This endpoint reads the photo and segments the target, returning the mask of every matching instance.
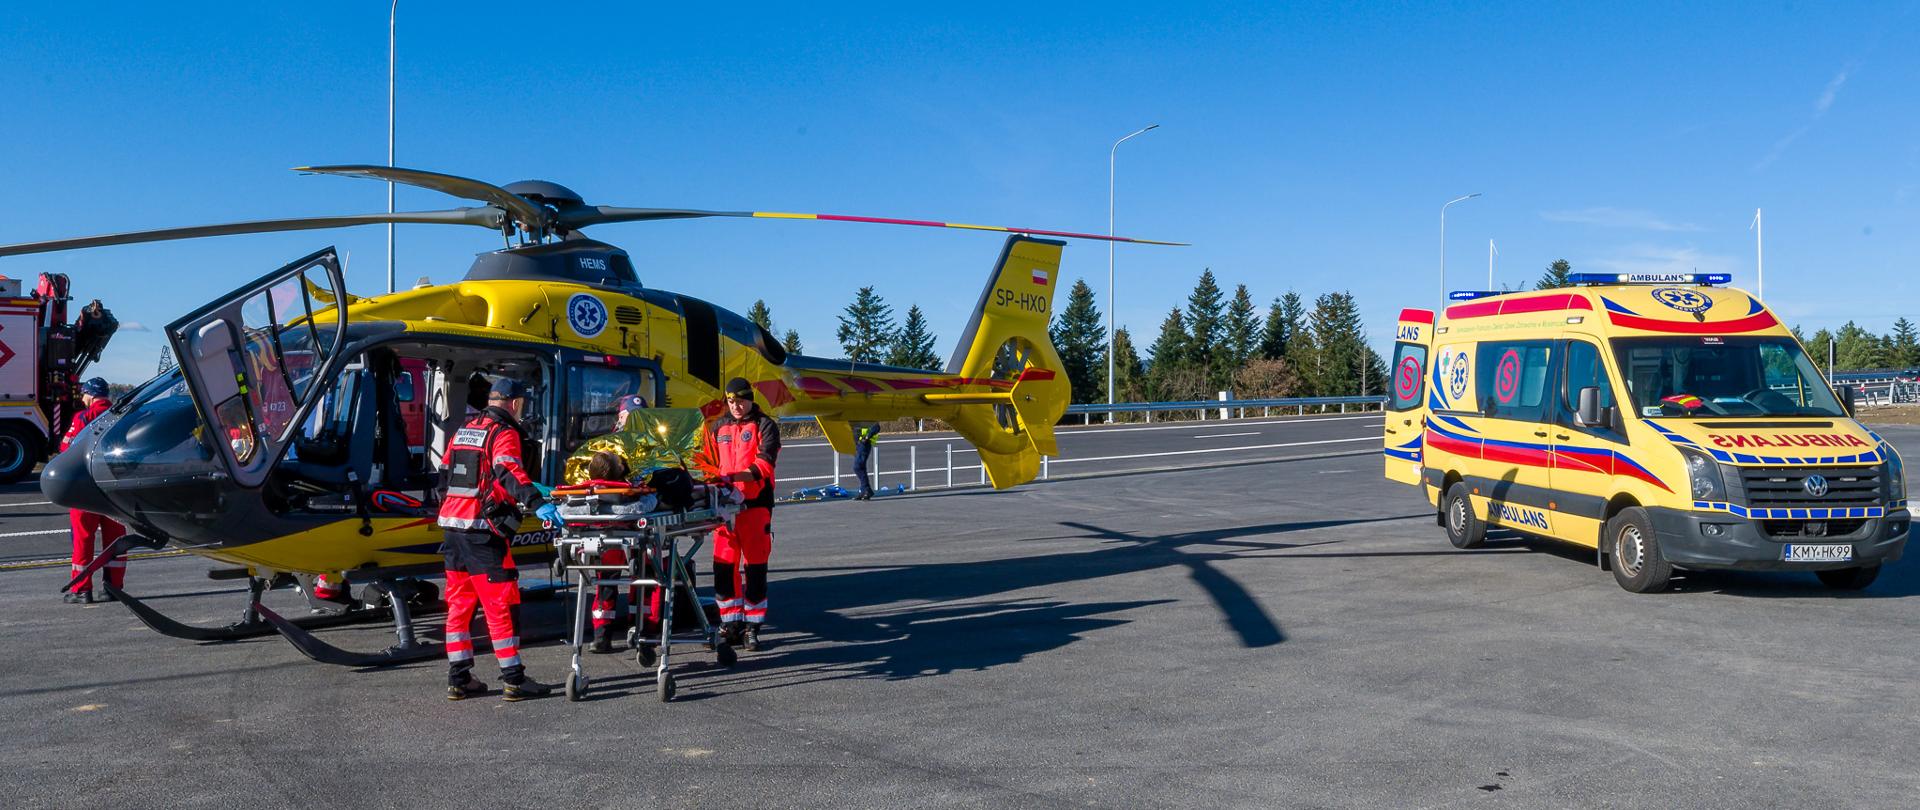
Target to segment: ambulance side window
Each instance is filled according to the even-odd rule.
[[[1418,408],[1422,403],[1426,364],[1428,353],[1427,347],[1419,344],[1401,342],[1397,344],[1391,375],[1392,395],[1391,408],[1397,412]]]
[[[1617,441],[1624,441],[1624,437],[1609,427],[1583,428],[1574,425],[1580,391],[1586,387],[1598,387],[1600,396],[1599,401],[1603,410],[1616,407],[1614,393],[1599,348],[1593,344],[1580,340],[1567,341],[1564,359],[1564,381],[1555,419],[1557,424]]]
[[[1548,341],[1510,341],[1480,343],[1476,372],[1476,396],[1483,416],[1545,423],[1550,400],[1548,393],[1552,375],[1553,345]]]

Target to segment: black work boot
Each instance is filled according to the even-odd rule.
[[[589,647],[590,652],[596,654],[610,654],[614,651],[610,633],[596,633]]]
[[[462,682],[457,684],[450,684],[447,689],[447,699],[451,701],[463,700],[469,697],[474,697],[486,694],[489,690],[488,685],[470,676]]]
[[[744,632],[744,650],[755,652],[762,650],[762,643],[760,637],[762,627],[761,623],[751,622],[746,624]]]
[[[553,688],[551,685],[541,683],[529,677],[523,677],[516,682],[508,683],[503,687],[503,701],[514,702],[527,699],[542,697],[550,694]]]

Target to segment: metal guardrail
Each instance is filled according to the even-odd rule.
[[[1248,409],[1261,409],[1268,416],[1274,408],[1295,408],[1304,414],[1305,408],[1340,406],[1343,413],[1350,406],[1384,405],[1387,398],[1383,396],[1305,397],[1118,403],[1111,404],[1099,403],[1068,405],[1066,415],[1082,415],[1089,424],[1093,414],[1118,413],[1145,413],[1150,423],[1154,412],[1199,410],[1201,420],[1206,421],[1206,411],[1235,412],[1243,419]],[[782,416],[777,421],[784,423],[801,423],[815,421],[812,416]]]

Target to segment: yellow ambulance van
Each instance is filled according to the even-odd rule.
[[[1576,274],[1571,288],[1511,293],[1454,293],[1443,313],[1409,309],[1400,314],[1384,435],[1385,476],[1421,488],[1454,546],[1465,549],[1481,545],[1492,526],[1593,548],[1623,588],[1639,593],[1663,590],[1675,569],[1808,570],[1833,589],[1862,589],[1903,552],[1910,521],[1902,462],[1890,445],[1852,418],[1851,388],[1831,389],[1792,334],[1757,298],[1727,285],[1728,274]]]

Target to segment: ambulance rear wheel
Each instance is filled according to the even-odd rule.
[[[1485,523],[1474,514],[1468,487],[1464,482],[1456,482],[1447,491],[1444,503],[1444,520],[1449,541],[1457,548],[1464,549],[1477,548],[1484,544],[1487,529]]]
[[[26,477],[42,454],[40,438],[17,424],[0,425],[0,484],[14,483]]]
[[[1662,592],[1668,585],[1673,571],[1672,564],[1664,558],[1647,512],[1639,507],[1630,507],[1623,510],[1608,522],[1607,535],[1612,541],[1612,567],[1615,578],[1623,589],[1636,593]]]
[[[1869,566],[1832,570],[1824,570],[1815,572],[1820,581],[1828,587],[1837,590],[1862,590],[1874,582],[1880,571],[1880,564],[1869,565]]]

